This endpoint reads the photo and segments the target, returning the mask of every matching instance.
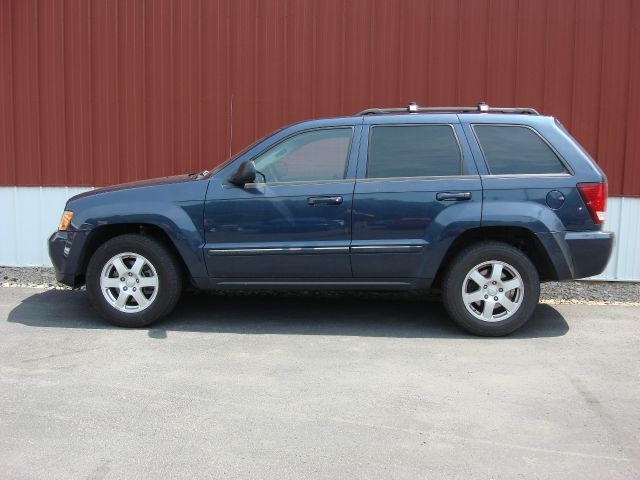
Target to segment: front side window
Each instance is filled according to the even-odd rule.
[[[348,157],[353,131],[351,127],[312,130],[300,133],[288,138],[271,148],[254,159],[257,172],[256,181],[265,183],[338,180],[345,178]]]
[[[436,176],[453,176],[462,174],[462,159],[460,149],[451,125],[398,125],[396,126],[374,126],[371,130],[367,169],[367,178],[376,178]]]
[[[496,175],[521,174],[554,174],[567,173],[566,169],[556,154],[542,138],[534,131],[528,127],[512,125],[475,125],[474,129],[484,155],[490,173]]]

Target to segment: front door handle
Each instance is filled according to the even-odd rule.
[[[470,200],[472,196],[471,192],[438,192],[436,195],[436,199],[439,201],[459,201]]]
[[[343,196],[320,196],[318,197],[309,197],[307,200],[308,205],[340,205],[343,201]]]

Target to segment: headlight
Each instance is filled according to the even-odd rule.
[[[73,217],[73,212],[71,211],[64,211],[64,212],[60,221],[58,230],[61,231],[66,231]]]

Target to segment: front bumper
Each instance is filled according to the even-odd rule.
[[[595,231],[569,231],[565,232],[541,233],[537,235],[546,250],[555,269],[557,280],[564,280],[584,278],[598,275],[606,268],[614,246],[615,237],[613,232]]]
[[[55,231],[49,238],[48,243],[49,255],[55,271],[57,280],[63,284],[76,288],[84,283],[84,274],[81,261],[82,247],[86,239],[87,232],[83,231]]]

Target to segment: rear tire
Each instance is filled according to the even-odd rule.
[[[179,299],[182,286],[181,270],[171,251],[159,241],[147,236],[136,234],[127,234],[110,239],[97,249],[89,262],[86,274],[86,287],[91,302],[100,315],[113,325],[124,327],[145,327],[157,321],[171,312]]]
[[[539,301],[540,283],[537,271],[530,259],[521,251],[514,247],[505,243],[488,241],[472,245],[459,253],[453,260],[443,278],[442,295],[444,306],[451,318],[459,325],[470,333],[483,336],[504,336],[521,327],[532,315]]]

